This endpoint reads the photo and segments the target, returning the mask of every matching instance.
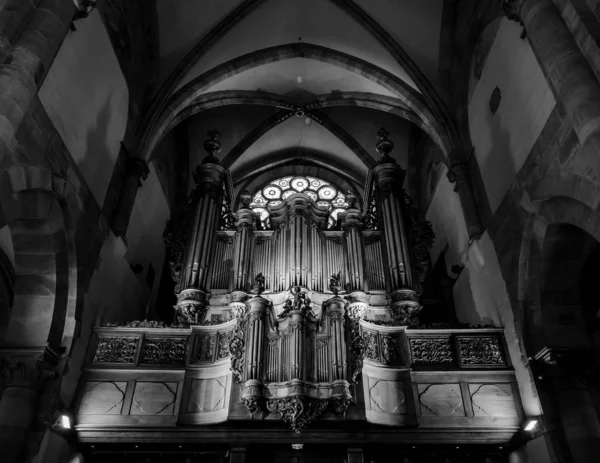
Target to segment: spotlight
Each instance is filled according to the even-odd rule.
[[[526,423],[524,427],[524,431],[530,432],[535,430],[536,429],[538,424],[538,420],[536,419],[529,419]]]
[[[71,420],[69,416],[65,414],[62,414],[60,417],[60,423],[63,429],[71,429]]]
[[[303,448],[303,444],[292,444],[292,448],[295,450],[302,450]]]

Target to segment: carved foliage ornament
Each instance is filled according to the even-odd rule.
[[[98,363],[134,363],[140,338],[136,337],[99,337],[96,350],[94,357],[93,362]]]
[[[457,342],[460,354],[460,360],[463,365],[505,365],[505,361],[503,355],[499,337],[494,336],[490,337],[472,336],[474,337],[458,337]]]
[[[414,364],[450,364],[454,363],[454,356],[450,339],[448,338],[418,338],[416,339],[410,339],[410,345]]]
[[[267,401],[267,409],[272,413],[280,414],[283,420],[288,423],[295,433],[299,434],[302,428],[316,419],[327,409],[328,404],[328,400],[315,399],[297,396],[280,399],[271,399]]]
[[[229,344],[229,350],[232,359],[230,368],[234,377],[238,382],[242,382],[243,364],[243,360],[245,345],[244,339],[246,326],[246,321],[242,319],[238,319],[238,322],[234,331],[233,336]]]
[[[145,338],[143,343],[140,363],[145,364],[183,364],[187,345],[187,338],[165,337],[167,338]]]

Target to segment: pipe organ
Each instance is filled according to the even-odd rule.
[[[519,427],[520,411],[514,375],[504,351],[501,331],[467,330],[463,333],[446,330],[419,330],[418,319],[420,286],[433,236],[429,223],[419,221],[401,187],[405,173],[388,154],[394,146],[383,129],[377,147],[381,157],[369,174],[362,204],[354,193],[341,194],[332,184],[309,176],[287,177],[271,182],[258,193],[242,191],[238,196],[236,209],[226,202],[234,196],[228,171],[218,164],[219,140],[214,132],[204,146],[209,154],[195,174],[196,186],[184,208],[169,221],[165,235],[177,297],[173,325],[141,321],[123,328],[98,328],[93,353],[88,362],[92,375],[83,388],[80,411],[95,407],[93,394],[120,395],[136,404],[156,400],[161,394],[174,395],[156,410],[172,409],[180,426],[254,419],[283,420],[296,432],[305,431],[314,420],[365,420],[376,424],[437,429],[452,422],[447,414],[462,414],[453,426],[471,428],[502,425],[508,430]],[[163,368],[162,373],[149,373],[147,385],[138,391],[135,380],[125,382],[118,368],[141,369]],[[497,396],[503,401],[502,415],[498,415]],[[494,381],[486,381],[484,376],[494,369]],[[504,414],[508,403],[514,416]],[[137,397],[150,390],[146,399]]]

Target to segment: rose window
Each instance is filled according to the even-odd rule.
[[[336,224],[339,213],[344,211],[348,206],[345,195],[328,182],[313,177],[297,176],[294,177],[290,176],[273,181],[256,193],[250,206],[254,211],[259,214],[264,225],[268,222],[269,214],[268,207],[278,206],[291,195],[300,193],[306,195],[319,206],[328,208],[330,212],[328,222],[328,227],[331,228]]]

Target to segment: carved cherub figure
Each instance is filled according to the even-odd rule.
[[[294,309],[293,300],[289,299],[285,301],[283,311],[279,314],[278,319],[285,319],[288,315],[288,313]]]

